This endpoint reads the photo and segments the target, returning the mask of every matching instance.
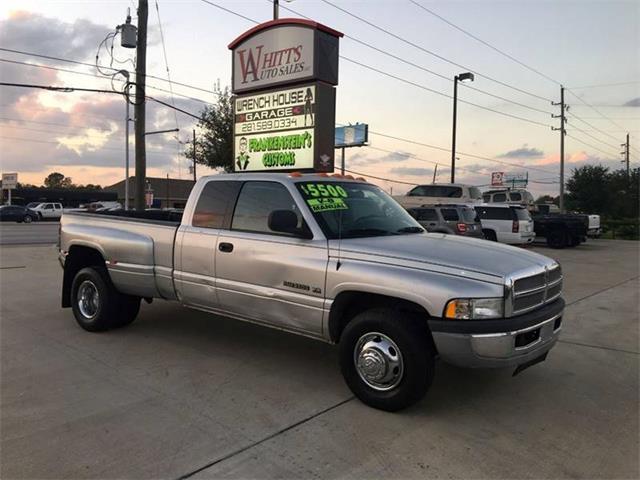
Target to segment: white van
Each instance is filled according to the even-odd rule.
[[[534,223],[528,211],[525,207],[505,204],[483,204],[474,206],[481,223],[483,232],[486,239],[503,243],[518,245],[531,243],[535,240]]]
[[[462,204],[469,204],[480,203],[482,200],[482,192],[476,187],[463,184],[429,184],[416,186],[405,195],[392,197],[405,208],[418,207],[425,205],[461,203]]]
[[[484,203],[506,203],[520,205],[531,205],[534,203],[534,199],[531,193],[523,189],[500,189],[498,190],[493,190],[485,191],[482,195],[482,199]]]

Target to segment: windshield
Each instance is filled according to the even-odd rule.
[[[328,239],[365,237],[421,233],[425,230],[395,201],[377,186],[364,183],[338,182],[298,182],[296,186]]]

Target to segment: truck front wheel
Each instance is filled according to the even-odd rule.
[[[103,331],[127,325],[131,323],[138,314],[141,299],[119,293],[113,285],[104,267],[95,266],[81,269],[75,276],[72,283],[71,296],[72,309],[77,322],[83,329],[93,332]]]
[[[435,354],[432,342],[425,324],[426,320],[414,314],[388,309],[373,309],[358,314],[349,322],[341,336],[340,343],[340,361],[342,373],[348,386],[362,402],[372,407],[388,411],[395,411],[408,407],[422,398],[432,383],[434,372]]]

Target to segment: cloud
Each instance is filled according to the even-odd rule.
[[[424,168],[420,167],[396,167],[389,170],[390,174],[400,175],[417,176],[429,176],[433,175],[433,169]]]
[[[495,158],[539,158],[544,156],[544,152],[541,150],[533,147],[529,148],[527,144],[525,144],[520,148],[518,148],[499,155]]]
[[[360,152],[350,155],[348,154],[348,150],[347,148],[346,161],[347,165],[352,166],[359,166],[375,164],[403,162],[411,158],[411,154],[400,151],[396,151],[380,156],[370,156],[368,153]]]
[[[79,19],[72,23],[64,22],[58,19],[45,16],[35,13],[19,11],[11,13],[5,20],[0,21],[0,43],[3,47],[81,61],[90,59],[94,55],[98,45],[113,28],[103,25],[99,25],[85,19]],[[66,64],[51,59],[49,64]]]
[[[633,99],[632,99],[622,105],[625,107],[640,107],[640,97],[638,97]]]

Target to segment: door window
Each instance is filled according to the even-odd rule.
[[[302,216],[293,198],[283,185],[275,182],[255,182],[245,182],[240,192],[233,216],[231,228],[235,230],[282,235],[287,235],[280,232],[275,232],[269,229],[268,222],[270,213],[276,210],[290,210],[297,214],[298,220],[298,228],[302,227]]]
[[[416,219],[420,221],[438,221],[438,217],[436,212],[435,209],[422,209],[418,210]]]
[[[514,216],[510,208],[486,207],[476,207],[479,217],[484,220],[513,220]]]
[[[53,209],[53,205],[51,204],[46,204],[44,208],[48,210],[52,210]]]
[[[237,195],[241,182],[225,181],[210,181],[203,189],[198,200],[194,213],[192,223],[193,227],[214,228],[229,228],[229,217],[228,213],[231,209]]]

